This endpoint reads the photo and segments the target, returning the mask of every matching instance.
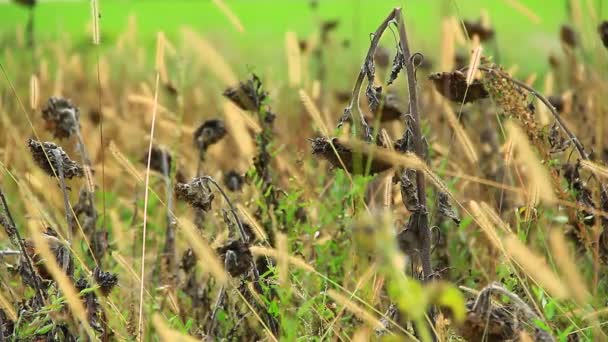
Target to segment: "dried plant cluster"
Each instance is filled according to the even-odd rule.
[[[568,0],[571,21],[555,28],[555,47],[545,71],[529,76],[515,69],[501,52],[518,47],[503,44],[501,27],[493,26],[485,9],[473,20],[448,15],[441,19],[441,51],[416,52],[412,47],[426,37],[412,37],[401,8],[392,9],[361,46],[359,37],[345,37],[342,19],[325,18],[324,2],[309,1],[314,30],[307,37],[293,31],[285,33],[285,48],[275,49],[288,58],[285,79],[274,61],[269,70],[249,56],[239,55],[240,66],[233,65],[205,38],[191,30],[182,30],[183,45],[159,32],[154,68],[149,64],[133,18],[124,33],[91,56],[67,41],[57,45],[34,39],[34,1],[16,1],[31,9],[23,44],[34,58],[16,61],[9,48],[0,64],[9,88],[0,97],[0,164],[4,176],[0,184],[0,341],[288,340],[553,341],[605,340],[608,251],[608,159],[606,113],[608,23],[589,6]],[[224,1],[213,2],[239,31],[246,29]],[[21,89],[30,86],[30,112],[22,107]],[[532,19],[536,14],[514,0],[507,3]],[[92,20],[96,45],[100,41],[98,15]],[[4,70],[29,70],[14,79]],[[345,55],[362,57],[352,69]],[[40,94],[56,94],[38,107]],[[352,79],[351,89],[338,88]],[[352,78],[343,71],[356,70]],[[99,70],[94,78],[87,70]]]

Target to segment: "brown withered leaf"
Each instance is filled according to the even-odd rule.
[[[84,169],[74,161],[70,159],[66,152],[59,146],[50,142],[44,142],[42,143],[33,139],[28,139],[28,146],[35,162],[47,175],[54,177],[55,175],[54,171],[57,172],[60,166],[64,176],[67,180],[76,177],[80,178],[84,176]]]
[[[461,220],[455,212],[449,202],[449,197],[447,193],[440,191],[437,195],[438,206],[437,209],[439,215],[452,219],[456,224],[460,224]]]
[[[178,200],[183,200],[189,204],[194,208],[203,210],[204,211],[210,211],[214,196],[206,180],[200,177],[196,177],[189,183],[177,183],[175,186],[175,193]]]
[[[342,164],[340,160],[344,163],[344,167],[351,173],[360,173],[365,171],[370,157],[364,152],[359,152],[361,164],[355,171],[355,155],[357,154],[339,142],[338,138],[315,138],[311,139],[310,138],[313,155],[317,155],[330,162],[332,166],[342,168]],[[372,159],[371,163],[370,174],[376,174],[390,169],[393,165],[377,159]],[[339,160],[331,146],[330,141],[334,146],[340,158]]]
[[[495,32],[491,27],[484,26],[481,19],[476,20],[478,21],[463,20],[464,27],[466,30],[466,32],[472,40],[474,36],[478,36],[480,42],[485,42],[490,40],[494,38]]]
[[[450,72],[441,72],[432,74],[428,77],[433,83],[437,91],[446,98],[451,101],[459,103],[467,103],[476,101],[482,99],[488,98],[489,94],[485,88],[482,82],[476,79],[467,88],[466,75],[459,71],[454,71]]]

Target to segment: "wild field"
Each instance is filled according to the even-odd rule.
[[[423,2],[295,1],[292,9],[282,1],[125,2],[93,0],[60,5],[24,0],[0,5],[6,19],[0,25],[0,341],[601,341],[608,340],[608,100],[608,12],[602,0],[461,2],[452,0]]]

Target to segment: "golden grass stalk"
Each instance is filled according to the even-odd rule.
[[[473,82],[478,72],[478,70],[483,51],[483,48],[481,44],[477,44],[472,52],[467,73],[466,81],[467,85],[471,85]]]
[[[551,182],[549,173],[539,161],[530,144],[528,138],[521,128],[512,121],[508,121],[505,125],[507,133],[517,150],[517,159],[522,166],[525,166],[525,171],[528,177],[529,195],[533,195],[538,194],[539,198],[548,204],[555,203],[556,197]]]
[[[250,250],[254,256],[266,256],[271,257],[278,260],[280,258],[286,256],[281,256],[281,252],[276,249],[269,248],[258,246],[251,246]],[[308,264],[303,260],[297,257],[291,255],[287,255],[286,257],[289,263],[296,267],[306,271],[313,272],[317,273],[314,268]]]
[[[478,155],[472,142],[467,133],[458,120],[455,114],[450,106],[447,101],[443,101],[444,113],[446,118],[448,122],[452,128],[455,134],[456,138],[464,150],[465,154],[468,160],[473,164],[477,164],[478,160],[479,160]]]
[[[296,33],[292,31],[285,32],[285,38],[286,54],[288,65],[288,77],[290,86],[295,87],[299,86],[302,80],[301,57],[298,41]]]
[[[364,342],[372,340],[371,337],[371,331],[367,328],[359,328],[354,334],[351,339],[352,342]]]
[[[608,178],[608,168],[591,161],[587,160],[581,160],[580,163],[582,167],[583,168],[599,176],[604,178]]]
[[[110,152],[114,157],[119,164],[125,169],[136,179],[139,184],[144,181],[143,177],[131,162],[123,155],[114,142],[115,141],[110,141],[108,148]]]
[[[166,342],[195,342],[200,341],[190,336],[181,333],[181,332],[171,329],[169,325],[165,321],[159,313],[155,313],[152,318],[152,322],[157,333],[161,341]]]
[[[321,132],[322,135],[326,137],[329,136],[329,130],[322,118],[320,112],[312,100],[308,95],[305,90],[301,89],[299,91],[300,98],[307,112],[310,116],[317,127]]]
[[[550,235],[550,244],[553,258],[557,265],[560,272],[563,276],[566,284],[572,296],[578,304],[583,305],[586,303],[589,297],[589,291],[588,291],[584,280],[578,271],[577,266],[570,254],[562,232],[553,229]]]
[[[183,29],[182,32],[187,42],[192,44],[192,46],[198,54],[200,60],[216,77],[229,86],[233,86],[237,84],[238,80],[234,73],[221,54],[205,39],[190,29]]]
[[[210,246],[199,234],[194,224],[190,221],[186,219],[182,219],[179,223],[182,232],[193,249],[197,257],[197,264],[203,273],[207,273],[212,275],[221,286],[227,284],[229,277],[225,270],[219,258],[215,252]]]
[[[232,103],[226,100],[223,105],[224,113],[226,120],[228,131],[235,141],[239,149],[241,156],[248,160],[255,154],[255,145],[247,129],[241,114],[239,113],[239,109]]]
[[[155,59],[155,67],[156,71],[160,74],[160,78],[163,83],[169,82],[168,73],[165,60],[165,52],[166,40],[165,36],[163,32],[157,32],[157,41]]]
[[[288,259],[289,255],[288,240],[286,235],[281,233],[277,233],[276,236],[277,248],[278,256],[277,260],[278,272],[279,272],[278,277],[280,285],[287,289],[289,286],[289,266],[288,268],[289,261]]]
[[[154,107],[154,99],[149,97],[145,95],[134,94],[130,94],[126,96],[129,103],[139,104],[147,106],[150,108]],[[169,109],[158,103],[156,104],[158,113],[164,113],[168,114],[172,117],[176,117],[177,115],[171,111]]]
[[[30,224],[30,234],[34,242],[36,250],[44,259],[44,266],[49,272],[63,294],[69,307],[76,320],[80,321],[90,338],[94,338],[94,334],[89,324],[85,308],[82,301],[72,283],[57,262],[46,240],[42,237],[42,233],[36,229],[34,224]]]
[[[462,46],[466,44],[466,40],[465,36],[463,32],[463,29],[461,21],[455,16],[451,16],[449,19],[452,26],[452,30],[453,38],[455,43]]]
[[[534,342],[533,338],[524,330],[521,330],[519,334],[519,340],[522,342]]]
[[[2,307],[4,311],[7,315],[9,319],[10,319],[14,322],[16,322],[18,318],[15,310],[13,306],[7,298],[0,292],[0,307]]]
[[[39,82],[38,77],[35,75],[31,75],[30,80],[30,109],[33,111],[37,111],[39,107],[39,96],[40,98]]]
[[[311,96],[314,101],[318,101],[320,97],[321,93],[321,83],[318,79],[314,79],[311,86]]]
[[[89,193],[94,193],[95,189],[95,184],[94,179],[90,165],[83,165],[86,186]]]
[[[93,29],[93,44],[95,45],[99,45],[100,43],[100,30],[99,19],[100,17],[99,12],[98,1],[96,0],[91,0],[91,10]]]
[[[247,209],[245,206],[240,203],[237,203],[236,206],[238,211],[243,217],[246,221],[248,223],[252,226],[256,235],[259,240],[265,241],[269,238],[268,237],[266,233],[255,219]]]
[[[383,329],[384,325],[373,315],[369,312],[358,305],[346,297],[336,291],[332,289],[327,290],[327,295],[338,304],[343,306],[352,313],[368,325],[374,328]]]
[[[156,119],[157,114],[158,92],[160,77],[159,73],[157,71],[156,76],[155,86],[154,105],[152,111],[152,117],[150,133],[150,138],[145,179],[144,204],[142,239],[141,265],[140,274],[140,288],[138,328],[138,338],[140,342],[145,340],[143,325],[143,302],[144,292],[145,270],[146,241],[147,225],[147,211],[149,199],[149,189],[150,167],[152,155],[152,151]]]
[[[568,289],[561,280],[548,266],[544,258],[535,254],[515,236],[512,235],[505,238],[503,242],[508,255],[515,260],[529,277],[533,279],[553,296],[559,299],[565,299],[569,293]]]
[[[239,32],[243,33],[245,30],[240,20],[236,15],[226,4],[223,0],[212,0],[213,2],[228,19],[231,23]]]
[[[470,210],[476,222],[488,239],[497,250],[504,252],[504,247],[500,238],[493,225],[491,221],[484,212],[476,201],[470,201],[469,206]]]
[[[503,221],[497,213],[485,202],[482,202],[479,204],[481,209],[488,219],[490,219],[494,225],[501,228],[505,233],[512,233],[511,229],[507,223]]]
[[[508,5],[533,22],[533,23],[538,24],[541,22],[541,19],[539,15],[538,15],[519,1],[517,0],[504,0],[507,5]]]
[[[442,31],[441,47],[440,70],[452,70],[454,66],[455,45],[454,42],[454,34],[457,30],[454,29],[450,19],[444,18],[441,25]]]

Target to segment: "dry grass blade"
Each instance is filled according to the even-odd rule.
[[[343,306],[352,313],[371,327],[378,329],[384,329],[384,325],[377,318],[367,311],[346,297],[334,290],[330,289],[327,291],[327,295],[338,304]]]
[[[165,321],[160,314],[155,313],[152,318],[152,322],[156,331],[159,336],[161,341],[166,342],[172,342],[176,341],[191,342],[199,341],[199,340],[187,335],[181,333],[175,330],[171,329],[169,325]]]
[[[576,264],[569,253],[567,244],[562,232],[558,230],[553,230],[550,235],[550,244],[553,258],[555,261],[561,274],[563,275],[566,285],[569,289],[572,296],[579,305],[585,305],[589,297],[589,292],[586,287],[584,280],[576,268],[578,268]]]
[[[157,37],[157,41],[155,59],[155,67],[156,71],[160,74],[160,78],[162,82],[166,84],[169,80],[165,60],[165,52],[166,40],[165,36],[163,32],[158,32]]]
[[[249,160],[255,155],[255,145],[248,131],[242,116],[239,112],[238,107],[229,101],[225,101],[223,107],[228,131],[236,143],[243,158]]]
[[[98,4],[98,0],[91,0],[91,12],[93,28],[93,44],[95,45],[99,45],[100,43],[100,32],[99,19],[100,17]]]
[[[234,27],[240,32],[243,33],[245,30],[240,20],[236,15],[226,4],[223,0],[212,0],[213,2],[220,10],[229,20]]]
[[[477,45],[474,49],[471,56],[467,73],[466,81],[467,85],[471,85],[473,82],[478,72],[478,68],[480,64],[481,56],[482,56],[483,48],[481,45]]]
[[[33,111],[37,111],[39,106],[39,95],[40,97],[39,91],[40,93],[38,77],[36,75],[32,75],[30,79],[30,109]]]
[[[251,253],[255,256],[266,256],[271,257],[278,260],[282,257],[281,252],[275,249],[258,246],[251,246],[250,249]],[[315,269],[303,260],[297,257],[290,255],[286,255],[287,259],[290,264],[303,270],[317,273]]]
[[[466,132],[458,120],[455,114],[450,106],[447,101],[443,101],[444,111],[446,117],[448,122],[452,128],[455,134],[457,139],[464,150],[465,154],[467,158],[472,164],[476,164],[479,160],[478,155],[475,149],[474,145]]]
[[[534,279],[541,286],[553,296],[559,299],[564,299],[568,297],[569,291],[561,280],[548,266],[545,259],[535,254],[526,246],[514,236],[509,236],[503,241],[508,255],[516,261],[530,278]]]
[[[551,184],[550,175],[538,159],[532,148],[526,135],[521,128],[511,121],[508,121],[505,125],[506,130],[509,137],[517,150],[517,158],[520,164],[525,167],[525,171],[528,177],[529,189],[529,196],[538,194],[539,198],[548,204],[555,203],[557,199]]]
[[[289,288],[289,282],[288,284],[289,276],[288,260],[289,254],[288,243],[287,236],[281,233],[276,233],[276,242],[278,254],[278,258],[277,263],[279,275],[279,282],[285,289]]]
[[[301,56],[297,36],[295,32],[289,31],[285,35],[285,43],[288,67],[288,74],[289,82],[290,86],[295,87],[300,86],[302,79]]]
[[[143,327],[143,302],[144,292],[145,270],[146,239],[148,218],[147,211],[149,200],[149,187],[150,169],[152,154],[152,150],[154,139],[154,135],[157,111],[158,94],[160,78],[159,74],[157,71],[155,86],[154,105],[152,113],[152,119],[150,133],[150,140],[149,145],[145,181],[144,201],[143,218],[142,243],[141,261],[140,280],[140,285],[138,329],[138,339],[143,342],[145,339]]]
[[[79,297],[78,293],[67,276],[57,262],[55,257],[49,246],[47,241],[43,238],[42,233],[35,228],[35,224],[30,225],[30,234],[34,242],[37,252],[43,257],[45,267],[51,275],[59,287],[69,306],[74,317],[80,322],[87,332],[90,338],[94,339],[94,334],[89,324],[85,308],[82,301]]]
[[[538,24],[541,22],[541,18],[535,13],[530,9],[523,4],[518,0],[504,0],[507,4],[526,17],[530,19],[533,23]]]
[[[180,227],[188,242],[191,245],[197,256],[198,264],[202,272],[212,274],[219,285],[223,285],[227,284],[229,277],[225,270],[220,260],[208,243],[204,241],[197,231],[197,230],[193,223],[186,219],[183,219],[179,221]]]
[[[2,307],[5,312],[10,319],[14,322],[16,322],[18,318],[15,310],[13,306],[7,298],[1,293],[0,294],[0,307]]]
[[[454,66],[455,45],[454,42],[454,32],[457,31],[453,29],[452,21],[448,18],[444,18],[442,22],[441,49],[441,55],[440,66],[441,70],[453,70]]]
[[[238,84],[238,80],[234,73],[221,54],[206,40],[190,29],[184,29],[183,33],[187,42],[192,43],[192,46],[198,54],[202,63],[206,65],[209,70],[216,75],[216,77],[228,86],[232,86]]]
[[[111,153],[115,158],[118,163],[130,173],[136,179],[138,183],[145,181],[143,177],[135,167],[120,151],[114,142],[115,141],[110,141],[108,148]]]
[[[247,223],[249,223],[254,229],[254,233],[256,234],[257,238],[263,241],[267,241],[268,237],[265,231],[255,219],[251,213],[247,210],[247,208],[240,203],[237,203],[236,206],[239,213],[242,214]]]
[[[504,247],[501,240],[494,227],[491,221],[485,214],[482,210],[477,202],[471,201],[469,205],[470,209],[475,221],[485,234],[488,239],[494,246],[498,250],[504,253]]]
[[[308,95],[304,89],[300,89],[299,94],[302,102],[307,112],[310,116],[317,127],[321,132],[322,135],[326,137],[329,136],[329,130],[326,124],[323,120],[320,112],[312,100]]]
[[[588,170],[596,175],[604,178],[608,178],[608,168],[591,161],[587,160],[582,160],[581,159],[580,164],[583,168]]]

